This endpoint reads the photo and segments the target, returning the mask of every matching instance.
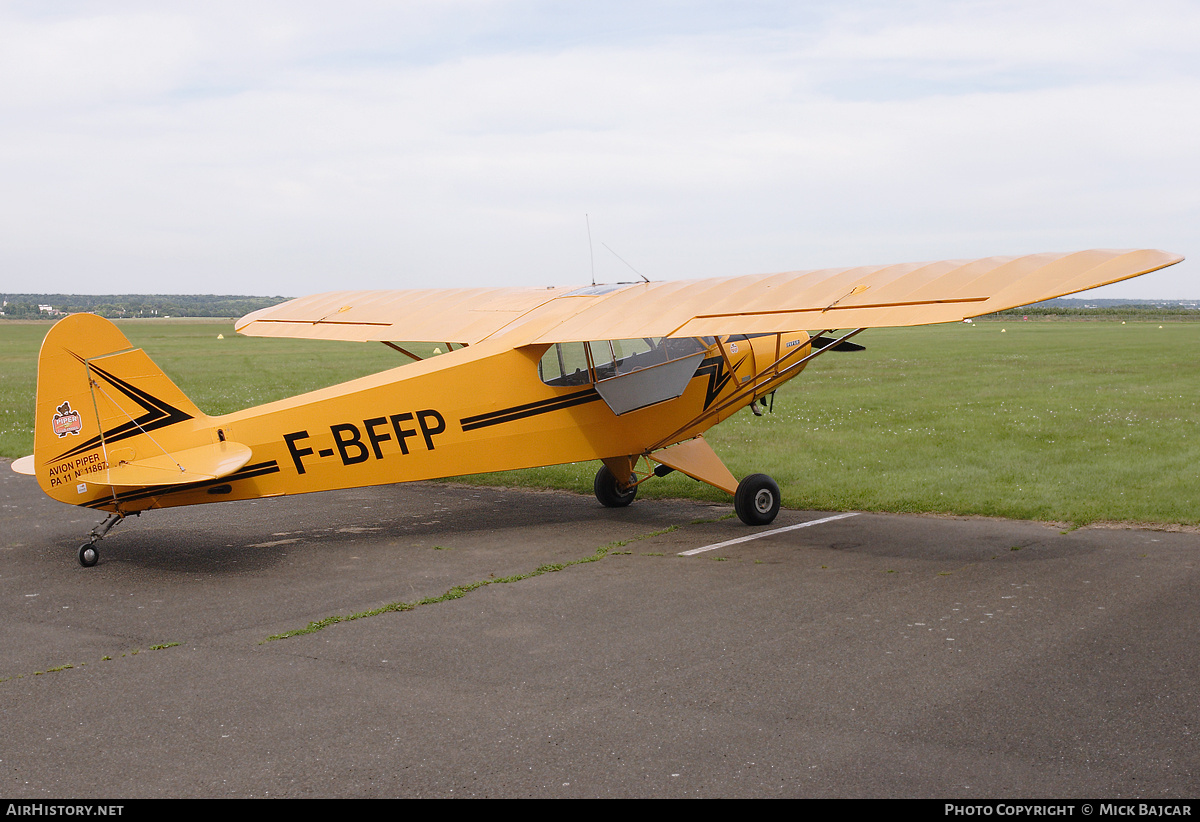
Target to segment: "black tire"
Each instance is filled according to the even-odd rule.
[[[775,519],[780,509],[781,497],[779,486],[770,476],[763,474],[754,474],[742,479],[734,496],[735,511],[743,523],[753,526],[769,524]]]
[[[98,550],[92,542],[82,544],[78,552],[78,560],[81,566],[86,567],[91,567],[97,564],[99,557]]]
[[[624,492],[618,489],[615,477],[607,466],[602,466],[597,473],[594,482],[594,492],[597,499],[604,507],[614,508],[627,506],[636,498],[637,486],[633,485]],[[635,477],[631,474],[630,483],[635,482]]]

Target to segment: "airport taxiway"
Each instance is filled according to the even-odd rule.
[[[81,569],[74,551],[101,516],[46,500],[31,480],[0,467],[0,631],[0,795],[10,798],[431,796],[550,797],[1195,797],[1200,791],[1200,596],[1200,533],[1064,528],[1030,522],[864,514],[818,522],[831,514],[784,509],[766,537],[729,543],[753,532],[731,517],[732,505],[643,500],[624,510],[604,510],[591,497],[446,484],[414,484],[152,512],[120,524],[102,544],[99,566]],[[268,639],[325,619],[357,614],[313,633]],[[365,615],[386,605],[426,601],[413,609]],[[691,557],[680,552],[723,543]]]

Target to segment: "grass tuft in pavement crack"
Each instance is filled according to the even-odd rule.
[[[490,578],[452,587],[440,596],[423,598],[417,601],[391,603],[372,609],[352,614],[331,616],[321,620],[311,622],[305,627],[269,636],[263,642],[279,640],[301,635],[311,634],[333,625],[388,613],[411,611],[420,606],[460,599],[475,590],[495,583],[514,583],[580,564],[599,561],[618,549],[631,543],[651,538],[678,530],[678,526],[671,526],[667,528],[600,546],[592,555],[565,562],[544,564],[529,572],[500,578]]]
[[[77,665],[67,663],[54,667],[48,668],[44,671],[33,671],[32,676],[40,676],[51,673],[56,673],[76,669],[74,668],[87,666],[88,662],[82,662]],[[167,642],[149,646],[149,650],[163,650],[179,646],[180,642]],[[23,678],[25,674],[17,674],[10,676],[0,676],[0,683]],[[139,649],[133,649],[126,653],[122,653],[121,657],[138,655]],[[106,654],[100,658],[100,661],[112,661],[113,657]]]

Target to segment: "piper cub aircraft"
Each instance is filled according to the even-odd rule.
[[[706,430],[747,406],[760,414],[767,397],[825,351],[861,349],[847,340],[866,328],[955,322],[1133,277],[1179,262],[1183,257],[1157,250],[1095,251],[836,269],[689,281],[645,282],[581,287],[334,292],[294,300],[245,316],[235,326],[243,335],[380,342],[405,356],[405,364],[379,374],[223,416],[204,415],[116,326],[92,314],[71,315],[52,326],[39,353],[34,455],[13,462],[14,470],[35,475],[43,491],[56,500],[109,513],[77,552],[84,567],[98,562],[97,542],[122,518],[150,509],[419,480],[598,459],[594,488],[598,501],[609,508],[630,505],[642,483],[675,470],[730,493],[739,518],[750,526],[772,523],[780,507],[780,487],[763,473],[737,480],[702,437]],[[449,350],[424,360],[408,352],[413,342],[438,342]]]

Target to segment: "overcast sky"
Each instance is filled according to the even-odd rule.
[[[1193,0],[930,2],[541,2],[537,0],[438,0],[434,2],[93,2],[0,0],[0,290],[10,292],[303,294],[331,289],[574,284],[596,280],[670,279],[1091,248],[1156,247],[1196,259],[1093,295],[1200,299],[1200,4]]]

